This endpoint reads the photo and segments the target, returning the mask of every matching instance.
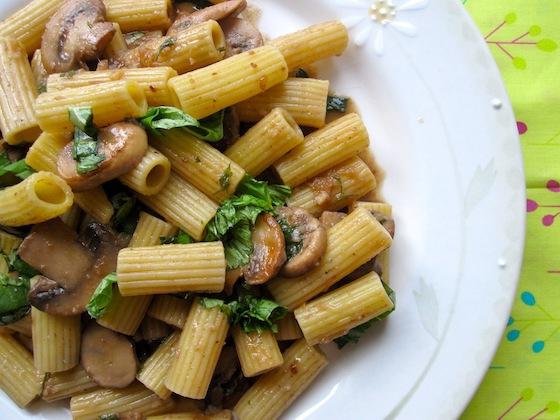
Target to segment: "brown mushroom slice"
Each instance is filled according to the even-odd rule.
[[[288,261],[283,267],[280,274],[286,277],[298,277],[308,272],[317,266],[326,249],[327,243],[327,237],[326,230],[319,220],[314,217],[308,212],[302,208],[288,207],[283,207],[277,210],[281,223],[285,226],[284,233],[294,255],[291,255]]]
[[[129,340],[123,335],[103,327],[96,323],[91,323],[84,331],[82,336],[81,351],[81,363],[84,369],[94,382],[103,387],[110,388],[123,388],[131,384],[135,379],[138,363],[135,355],[133,346]]]
[[[50,314],[67,316],[79,314],[85,311],[86,306],[99,282],[108,274],[115,271],[118,252],[120,247],[115,236],[104,226],[95,222],[87,226],[81,238],[59,219],[54,219],[47,222],[36,225],[20,246],[19,255],[22,259],[44,275],[45,279],[39,278],[30,291],[31,303],[39,309]]]
[[[224,33],[226,40],[226,49],[225,58],[238,54],[261,46],[264,44],[262,36],[259,30],[248,20],[235,17],[229,17],[220,22],[220,25]]]
[[[129,172],[138,165],[147,151],[148,143],[145,130],[137,124],[126,122],[120,122],[98,130],[98,153],[104,156],[104,160],[96,170],[83,174],[78,174],[76,160],[72,157],[73,142],[68,143],[61,151],[58,158],[57,167],[59,174],[74,191],[85,191],[96,187],[107,181],[114,179]]]
[[[210,20],[214,20],[218,21],[231,16],[236,16],[246,8],[247,4],[246,0],[229,0],[196,11],[190,14],[180,14],[168,30],[166,36],[174,36],[177,32],[185,29],[194,24],[204,22]]]
[[[263,212],[257,219],[252,235],[253,251],[249,263],[244,270],[244,276],[246,284],[255,285],[263,284],[275,276],[286,261],[285,244],[284,236],[281,228],[272,215]]]
[[[115,29],[112,23],[105,21],[105,7],[102,0],[66,0],[51,18],[46,25],[42,40],[41,49],[42,62],[48,73],[66,72],[81,67],[86,67],[85,62],[98,59],[115,34]]]
[[[319,219],[319,220],[323,225],[326,229],[328,229],[332,227],[345,218],[347,215],[346,213],[340,212],[324,211],[321,215]]]

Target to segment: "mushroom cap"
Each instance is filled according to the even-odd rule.
[[[185,29],[194,24],[204,22],[210,20],[214,20],[218,21],[231,16],[235,16],[242,12],[246,8],[247,4],[246,0],[228,0],[196,11],[190,14],[180,14],[167,31],[167,36],[175,35],[178,32]]]
[[[327,243],[327,235],[326,230],[321,222],[304,209],[293,207],[282,207],[277,210],[280,220],[287,224],[291,228],[290,237],[290,242],[301,242],[301,249],[295,255],[291,257],[283,267],[280,274],[285,277],[298,277],[308,272],[317,266],[326,249]]]
[[[144,129],[135,123],[125,122],[119,122],[99,130],[98,139],[98,153],[104,156],[104,160],[97,169],[85,174],[78,174],[76,163],[72,155],[73,142],[68,143],[59,154],[57,165],[58,173],[74,191],[85,191],[96,187],[107,181],[114,179],[129,172],[139,164],[146,152],[148,147],[147,135]]]
[[[261,33],[249,20],[235,17],[228,17],[221,22],[220,25],[224,33],[226,40],[226,58],[261,46],[265,43],[264,42]]]
[[[115,29],[112,23],[105,21],[105,7],[102,0],[66,0],[50,19],[46,25],[41,44],[41,56],[43,65],[48,73],[66,72],[84,65],[86,61],[97,59],[114,36]]]

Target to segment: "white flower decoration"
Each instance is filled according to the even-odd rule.
[[[352,10],[355,14],[342,19],[343,23],[350,29],[355,29],[354,43],[359,46],[364,45],[370,37],[375,26],[377,28],[374,41],[374,50],[377,55],[382,55],[384,50],[384,28],[389,26],[401,33],[407,36],[415,36],[417,31],[416,27],[411,23],[398,19],[400,12],[421,9],[426,7],[429,0],[409,0],[400,5],[395,5],[393,0],[336,0],[337,5],[345,9]]]

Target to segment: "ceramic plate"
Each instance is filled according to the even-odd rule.
[[[523,169],[515,121],[498,70],[481,36],[457,0],[394,0],[393,5],[387,0],[252,0],[261,11],[260,28],[270,37],[300,29],[310,24],[332,19],[342,19],[350,28],[351,44],[344,56],[321,63],[319,75],[329,79],[335,92],[354,98],[371,134],[372,150],[386,173],[382,194],[393,204],[397,225],[391,263],[391,285],[397,292],[397,311],[385,322],[379,323],[356,345],[349,345],[342,351],[326,346],[331,365],[285,415],[285,419],[375,419],[379,418],[418,419],[447,419],[457,417],[468,403],[488,368],[507,321],[518,278],[524,238],[525,195]],[[0,398],[2,418],[68,418],[64,409],[21,411],[2,394]],[[3,0],[0,5],[0,16],[5,16],[23,3],[18,0]]]

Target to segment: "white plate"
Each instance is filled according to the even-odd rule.
[[[391,284],[397,292],[397,310],[387,321],[376,325],[358,345],[350,345],[341,352],[328,347],[330,366],[284,416],[288,419],[368,419],[379,418],[450,419],[460,415],[487,370],[505,326],[516,287],[522,257],[525,196],[522,160],[511,107],[495,64],[483,40],[458,0],[396,0],[394,21],[382,27],[368,17],[368,6],[375,0],[254,0],[253,4],[263,10],[260,28],[272,37],[318,22],[339,18],[351,26],[352,44],[342,58],[330,60],[321,67],[320,75],[329,78],[335,91],[354,98],[368,127],[376,157],[387,174],[383,192],[396,211],[397,233],[392,250]],[[66,418],[61,411],[20,411],[4,395],[0,395],[2,418]],[[23,2],[17,0],[2,0],[0,8],[2,18]]]

